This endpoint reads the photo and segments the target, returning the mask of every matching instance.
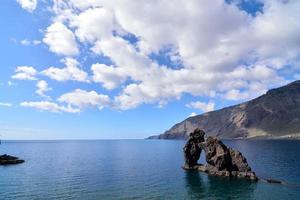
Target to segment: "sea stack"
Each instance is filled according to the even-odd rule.
[[[204,137],[204,131],[197,128],[190,135],[183,150],[184,150],[185,160],[185,165],[182,167],[187,170],[196,170],[207,173],[210,175],[219,176],[244,178],[256,181],[258,179],[255,173],[251,169],[247,162],[247,159],[239,151],[226,146],[223,142],[219,140],[215,137],[208,137],[205,142]],[[199,164],[196,162],[200,159],[201,150],[204,150],[207,164]]]

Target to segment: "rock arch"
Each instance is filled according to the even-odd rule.
[[[205,142],[204,137],[205,133],[203,130],[196,128],[190,135],[183,149],[184,153],[185,160],[185,164],[182,168],[189,170],[196,170],[200,171],[205,172],[211,175],[221,176],[236,177],[240,177],[247,178],[253,180],[257,180],[256,174],[252,171],[250,166],[248,165],[247,160],[239,151],[232,148],[228,147],[221,141],[215,137],[208,137]],[[204,150],[207,164],[203,165],[198,163],[202,150]]]

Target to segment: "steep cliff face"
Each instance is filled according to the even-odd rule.
[[[255,99],[241,104],[229,107],[188,118],[172,127],[163,134],[149,138],[168,139],[186,139],[189,133],[193,131],[196,127],[204,130],[208,136],[216,136],[220,138],[247,138],[260,137],[271,138],[300,137],[300,81],[295,81],[285,86],[270,90],[265,94]]]

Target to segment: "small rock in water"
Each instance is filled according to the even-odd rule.
[[[25,161],[20,159],[17,157],[12,156],[4,154],[5,155],[1,155],[0,158],[0,165],[4,165],[15,164],[19,164],[25,162]]]
[[[266,179],[267,182],[270,183],[282,184],[283,182],[279,180],[271,179]]]

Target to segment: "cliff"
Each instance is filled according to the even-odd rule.
[[[233,106],[228,107],[218,110],[187,118],[183,121],[175,125],[161,135],[148,137],[150,139],[186,139],[189,133],[193,131],[196,127],[204,130],[208,136],[215,136],[222,139],[245,138],[300,138],[300,79],[287,85],[279,88],[269,90],[267,93],[252,100]]]

